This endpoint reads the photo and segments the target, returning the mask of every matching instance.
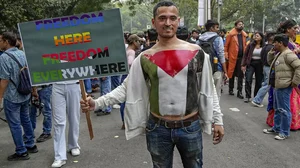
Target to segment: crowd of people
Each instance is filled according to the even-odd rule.
[[[179,26],[179,11],[174,3],[167,1],[162,1],[155,6],[153,12],[152,28],[141,34],[124,33],[124,42],[129,70],[129,74],[88,79],[84,80],[88,97],[86,101],[81,100],[79,81],[64,81],[36,87],[32,87],[32,93],[28,95],[23,95],[19,93],[15,84],[20,83],[19,72],[20,68],[18,64],[26,67],[26,59],[21,39],[11,32],[5,32],[0,34],[0,48],[2,52],[0,58],[0,97],[8,123],[16,148],[15,153],[7,158],[9,161],[30,159],[29,153],[37,153],[38,149],[35,142],[44,142],[52,138],[51,132],[53,126],[54,140],[54,161],[51,167],[60,167],[66,164],[68,150],[74,156],[80,155],[79,134],[80,108],[84,112],[92,110],[98,116],[110,114],[113,108],[120,108],[122,127],[125,131],[126,138],[130,139],[146,131],[147,146],[152,158],[154,168],[165,167],[172,167],[173,148],[176,146],[181,156],[184,167],[189,168],[202,167],[202,132],[213,134],[213,144],[221,143],[224,134],[222,114],[219,102],[222,98],[222,89],[229,82],[229,95],[235,95],[234,88],[235,80],[237,76],[237,97],[247,103],[251,102],[256,107],[263,107],[262,103],[265,96],[269,92],[268,113],[267,124],[273,127],[262,131],[267,134],[276,134],[275,139],[284,140],[290,136],[290,130],[296,130],[300,128],[300,98],[299,94],[300,74],[300,46],[295,43],[296,35],[299,30],[298,24],[292,20],[287,20],[280,25],[277,31],[264,34],[256,31],[251,39],[244,30],[244,24],[242,20],[237,20],[232,30],[228,31],[221,29],[219,23],[208,19],[203,31],[194,29],[190,32],[185,26]],[[43,132],[35,141],[36,117],[39,110],[43,115]],[[67,119],[69,123],[68,138],[68,144],[66,144],[65,132]],[[93,92],[100,90],[100,97],[95,100]],[[252,82],[255,73],[255,86],[252,92]],[[245,97],[243,93],[243,84],[245,80]]]

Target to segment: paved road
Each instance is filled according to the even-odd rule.
[[[222,143],[216,146],[212,145],[211,136],[204,135],[204,168],[300,168],[300,131],[292,132],[291,137],[283,141],[276,141],[272,135],[266,135],[262,133],[262,129],[267,127],[265,121],[267,114],[264,108],[257,108],[245,103],[234,96],[229,96],[224,88],[224,93],[221,99],[221,105],[224,115],[224,119],[226,134]],[[125,140],[124,132],[120,130],[121,126],[119,111],[115,109],[111,115],[99,116],[92,114],[92,119],[95,137],[91,142],[87,129],[85,115],[81,116],[80,137],[81,155],[77,157],[68,156],[67,164],[64,168],[148,168],[152,167],[151,159],[146,147],[145,136],[140,136],[128,141]],[[0,121],[0,168],[49,168],[53,161],[53,140],[38,144],[39,153],[30,155],[31,159],[27,161],[7,162],[6,157],[14,152],[14,147],[10,132],[7,126],[4,122]],[[181,160],[176,150],[174,156],[174,168],[182,168]],[[35,135],[40,135],[42,128],[42,118],[38,117],[38,128]],[[241,110],[239,112],[234,112],[228,109],[235,107]],[[4,116],[2,111],[0,116]],[[266,106],[266,99],[264,103]]]

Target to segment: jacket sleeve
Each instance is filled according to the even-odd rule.
[[[214,48],[218,50],[216,50],[218,58],[221,64],[225,63],[224,50],[224,45],[223,41],[221,37],[217,37],[214,43],[212,44],[214,44]]]
[[[294,75],[292,80],[292,84],[293,83],[297,85],[299,85],[300,83],[300,60],[297,56],[297,55],[292,52],[288,53],[285,57],[285,62],[292,67],[295,71],[294,70]]]
[[[127,84],[127,77],[122,84],[109,93],[103,96],[102,96],[95,100],[95,110],[101,109],[108,106],[125,102],[126,98]]]
[[[219,103],[219,99],[216,91],[212,74],[212,69],[210,65],[209,56],[208,54],[205,54],[205,57],[202,70],[203,69],[201,77],[201,89],[199,98],[200,112],[200,116],[202,116],[204,120],[211,119],[211,117],[213,121],[210,121],[217,125],[223,125],[223,121],[222,116],[223,116]]]
[[[230,34],[228,35],[227,35],[225,44],[224,49],[225,59],[229,60],[228,59],[229,57],[229,53],[228,52],[230,51],[228,51],[232,36]]]
[[[251,44],[248,44],[246,48],[245,52],[243,56],[241,66],[247,66],[247,61],[249,54],[249,52]]]
[[[267,55],[267,61],[270,66],[275,58],[275,51],[269,51]]]
[[[223,117],[222,119],[223,113],[222,114],[221,109],[219,103],[219,99],[216,91],[215,84],[213,87],[214,91],[213,96],[213,116],[214,124],[217,125],[222,125],[223,127]]]

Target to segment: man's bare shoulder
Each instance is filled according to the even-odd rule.
[[[193,50],[191,51],[197,50],[201,50],[200,46],[196,45],[197,44],[192,44],[182,40],[178,40],[176,43],[171,45],[167,47],[166,46],[162,47],[161,46],[156,44],[157,45],[155,45],[151,48],[143,52],[143,55],[153,55],[158,52],[160,51],[167,50]]]

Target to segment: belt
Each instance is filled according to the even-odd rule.
[[[158,124],[166,127],[167,128],[173,129],[187,127],[191,125],[192,123],[193,122],[199,119],[199,117],[198,113],[189,118],[188,118],[184,120],[176,120],[174,121],[170,120],[166,120],[159,118],[155,116],[150,113],[149,119],[153,120],[154,122]]]

